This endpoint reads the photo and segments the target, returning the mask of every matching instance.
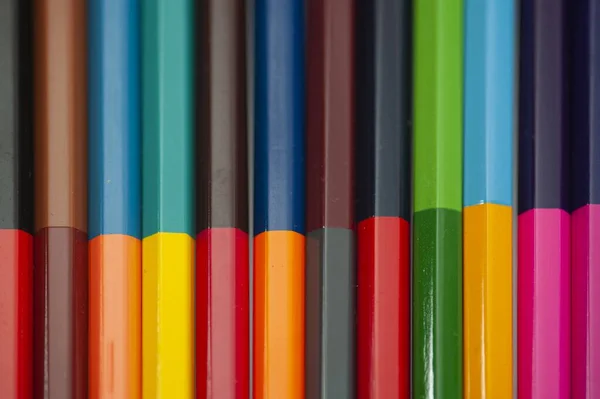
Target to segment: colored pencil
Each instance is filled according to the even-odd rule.
[[[359,0],[357,4],[356,73],[357,95],[356,119],[357,133],[356,167],[357,181],[356,193],[357,245],[357,397],[363,399],[405,398],[409,396],[410,380],[410,181],[411,58],[411,7],[409,1]]]
[[[8,0],[0,3],[0,148],[2,152],[0,159],[0,242],[0,327],[0,391],[6,399],[32,398],[32,390],[33,278],[33,192],[32,103],[31,36],[29,30],[31,23],[31,4],[27,1]]]
[[[513,397],[512,286],[512,225],[513,179],[512,162],[513,140],[514,34],[514,1],[476,0],[465,0],[465,54],[464,77],[465,81],[464,112],[464,251],[464,382],[465,398]]]
[[[566,128],[566,37],[566,2],[562,0],[522,0],[521,5],[519,111],[519,193],[518,240],[518,392],[519,398],[570,398],[570,218],[568,211],[568,138]]]
[[[89,394],[91,398],[120,397],[141,398],[141,228],[140,85],[139,73],[140,57],[138,0],[89,0],[89,202],[90,334],[89,367],[90,383]]]
[[[463,394],[462,290],[462,174],[463,4],[463,0],[415,2],[414,15],[414,136],[413,293],[413,396],[420,397],[461,398]]]
[[[572,65],[569,78],[571,87],[570,112],[571,178],[570,186],[571,198],[571,273],[572,283],[571,310],[572,314],[571,331],[572,336],[571,399],[600,397],[600,316],[596,307],[600,302],[600,248],[597,244],[600,240],[600,150],[598,146],[600,137],[600,127],[596,116],[600,111],[597,97],[600,92],[600,43],[597,38],[600,37],[600,3],[596,0],[586,0],[573,3],[571,7],[569,26],[571,41],[569,46]]]
[[[354,128],[353,124],[354,98],[354,0],[310,0],[307,4],[307,23],[310,28],[307,32],[307,131],[306,222],[307,233],[306,254],[306,292],[305,395],[313,399],[355,397],[355,276],[354,241]]]
[[[301,0],[280,1],[276,0],[257,0],[255,5],[255,106],[254,227],[254,345],[253,390],[255,399],[272,398],[304,398],[304,327],[305,233],[304,106],[304,4]]]
[[[190,398],[194,396],[194,282],[194,210],[193,187],[194,165],[194,142],[192,97],[193,79],[193,2],[189,0],[149,0],[141,3],[142,21],[143,167],[143,218],[142,223],[143,295],[142,312],[143,334],[143,397]]]
[[[84,3],[77,0],[36,0],[34,4],[35,82],[35,123],[34,154],[35,174],[34,303],[34,397],[53,399],[88,397],[88,302],[87,179],[86,12]]]
[[[197,56],[199,76],[196,94],[198,110],[196,173],[197,184],[196,289],[196,398],[228,398],[247,399],[249,395],[250,360],[249,285],[248,196],[246,65],[246,12],[244,0],[204,0],[198,10]]]

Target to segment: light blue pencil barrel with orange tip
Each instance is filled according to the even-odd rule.
[[[90,0],[88,12],[89,24],[89,237],[90,324],[89,331],[89,398],[125,397],[134,399],[141,397],[141,192],[140,80],[139,0]]]
[[[305,264],[304,207],[305,198],[304,163],[304,2],[300,0],[257,0],[255,7],[255,93],[254,234],[254,347],[253,390],[255,399],[279,398],[294,399],[304,398],[304,282]]]
[[[142,254],[143,266],[143,309],[142,314],[143,336],[143,398],[192,398],[194,394],[194,325],[193,321],[194,217],[193,180],[194,176],[193,103],[193,27],[194,9],[192,0],[146,0],[141,2],[142,16],[142,82],[143,170],[142,174],[143,190]]]
[[[464,277],[464,398],[498,398],[511,397],[513,393],[512,318],[512,237],[513,172],[512,167],[513,134],[514,32],[515,9],[513,0],[465,0],[464,131]]]

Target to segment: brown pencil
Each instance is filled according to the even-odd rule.
[[[35,0],[34,5],[34,65],[35,123],[34,146],[35,190],[34,287],[34,397],[52,399],[87,398],[88,283],[87,258],[87,227],[86,210],[87,202],[86,95],[85,0]]]

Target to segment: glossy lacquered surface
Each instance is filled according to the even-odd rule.
[[[142,260],[144,272],[142,278],[142,361],[142,397],[170,397],[191,398],[194,394],[194,316],[193,307],[194,238],[194,124],[193,101],[194,77],[194,2],[190,0],[149,0],[140,2],[142,21],[142,190]]]
[[[305,350],[306,396],[317,399],[355,396],[355,318],[354,314],[355,296],[354,233],[354,73],[354,0],[312,0],[307,3],[307,22],[310,28],[307,32],[307,133],[306,219],[307,226],[306,317],[306,345]]]
[[[408,398],[410,386],[410,234],[409,223],[400,218],[388,217],[373,217],[360,222],[357,231],[358,249],[357,262],[358,299],[357,314],[358,321],[357,332],[357,398]]]
[[[570,4],[569,23],[569,52],[572,62],[570,70],[570,136],[571,154],[570,195],[572,216],[571,243],[572,247],[571,262],[571,276],[572,280],[571,309],[572,313],[571,326],[572,338],[571,397],[575,399],[597,397],[600,393],[600,314],[596,308],[600,302],[600,280],[598,274],[600,263],[599,231],[600,181],[600,128],[598,116],[600,112],[600,104],[598,97],[600,89],[600,3],[594,0],[587,0]]]
[[[463,157],[463,28],[464,4],[462,0],[435,0],[414,3],[414,96],[413,179],[414,183],[413,212],[412,335],[412,392],[415,397],[463,398],[463,258],[462,233]]]
[[[569,209],[570,184],[569,180],[570,134],[568,109],[569,105],[568,75],[571,51],[566,39],[571,35],[567,25],[567,16],[573,10],[569,2],[562,0],[524,0],[520,2],[519,107],[519,139],[518,278],[518,324],[517,378],[519,398],[568,398],[571,393],[571,304],[570,222]]]
[[[518,325],[517,343],[518,347],[518,396],[525,399],[536,398],[570,398],[571,319],[570,236],[570,216],[566,211],[557,209],[534,209],[519,215],[518,222]]]
[[[248,232],[248,187],[247,134],[246,55],[245,2],[241,0],[206,0],[197,9],[198,23],[196,27],[198,34],[196,43],[198,75],[196,97],[196,106],[198,110],[196,142],[197,220],[196,232],[200,232],[207,228],[223,227],[227,228],[234,227]]]
[[[87,135],[86,6],[84,2],[73,0],[37,0],[33,2],[34,64],[35,131],[34,138],[35,215],[34,232],[34,341],[33,352],[34,370],[33,393],[36,398],[60,399],[65,398],[86,398],[88,393],[88,307],[87,180]]]
[[[414,87],[413,104],[413,132],[414,203],[414,212],[435,208],[442,208],[460,210],[462,206],[463,102],[463,0],[435,0],[414,3],[413,24],[413,83]]]
[[[306,293],[305,297],[306,315],[305,338],[305,354],[306,396],[320,398],[355,397],[356,340],[355,324],[356,316],[355,234],[353,230],[332,227],[310,231],[306,239]]]
[[[254,233],[259,234],[265,231],[280,230],[293,231],[301,234],[305,233],[305,145],[304,124],[305,110],[304,2],[300,0],[283,1],[275,0],[256,0],[255,5],[255,120],[254,205]]]
[[[33,373],[34,377],[33,394],[35,398],[68,398],[83,399],[88,397],[88,247],[87,234],[76,229],[67,227],[51,227],[39,230],[34,239],[34,312]]]
[[[355,102],[354,97],[354,0],[310,0],[308,4],[307,20],[311,28],[307,33],[307,108],[306,127],[307,143],[306,212],[307,232],[326,227],[352,229],[354,222],[354,126],[353,119]]]
[[[213,398],[222,397],[246,399],[249,394],[250,365],[249,314],[249,242],[247,233],[235,228],[219,228],[204,229],[196,238],[197,269],[196,274],[196,382],[197,398]]]
[[[165,233],[161,232],[145,238],[142,243],[143,248],[142,305],[142,358],[143,362],[142,373],[143,388],[142,397],[165,397],[192,398],[194,394],[194,305],[194,240],[186,233]]]
[[[598,39],[600,33],[600,4],[594,0],[584,0],[572,5],[569,22],[570,39],[569,48],[572,65],[569,76],[571,92],[569,99],[571,118],[569,134],[572,153],[571,158],[570,190],[571,196],[571,207],[573,211],[588,204],[600,204],[600,126],[598,116],[600,112],[600,102],[598,98],[600,91],[600,43]]]
[[[89,27],[89,206],[88,210],[90,249],[89,265],[90,269],[90,396],[95,399],[110,396],[139,398],[141,391],[141,231],[141,183],[140,78],[139,1],[89,0],[88,5]]]
[[[356,0],[356,72],[355,76],[356,88],[356,127],[357,131],[356,158],[356,216],[358,221],[374,216],[391,216],[410,220],[410,151],[410,121],[412,84],[411,77],[411,9],[409,1]]]
[[[194,236],[193,200],[194,162],[193,67],[194,32],[193,25],[193,0],[149,0],[140,2],[142,17],[142,125],[143,131],[142,150],[143,156],[142,167],[143,212],[142,237],[147,237],[158,232],[179,232]]]
[[[196,398],[227,397],[245,399],[249,397],[250,360],[249,279],[248,196],[246,62],[246,9],[244,0],[209,0],[200,3],[196,10],[198,19],[197,27],[196,60],[199,73],[196,94],[198,114],[196,129],[196,168],[197,196],[196,219],[196,358]]]
[[[273,0],[257,0],[255,4],[255,58],[254,201],[254,266],[253,397],[257,399],[276,398],[304,398],[305,268],[305,138],[304,125],[305,109],[304,2],[300,0],[285,1]]]
[[[408,1],[377,1],[357,0],[356,11],[356,126],[357,132],[356,165],[357,275],[357,397],[364,398],[408,397],[410,385],[410,270],[408,266],[410,257],[410,149],[410,121],[412,84],[411,79],[411,7]]]
[[[600,347],[597,343],[600,333],[600,320],[598,316],[600,300],[600,248],[597,244],[600,239],[600,205],[594,204],[579,208],[572,213],[571,226],[572,253],[571,257],[572,277],[571,307],[572,315],[571,323],[572,343],[572,364],[571,373],[572,381],[571,398],[591,398],[600,394]]]
[[[513,109],[515,70],[514,64],[515,10],[515,0],[498,1],[492,0],[465,0],[465,50],[464,145],[464,206],[491,203],[510,206],[513,202]]]
[[[126,398],[141,398],[141,337],[141,283],[142,273],[140,269],[141,261],[141,241],[128,235],[116,234],[99,235],[89,242],[89,279],[90,283],[89,352],[89,398],[100,399],[107,397]]]
[[[567,75],[566,20],[567,2],[563,0],[522,0],[520,6],[521,22],[520,26],[519,83],[519,189],[518,212],[521,213],[534,208],[563,209],[568,210],[569,190],[568,181],[569,169],[567,125]]]
[[[463,212],[464,234],[463,253],[464,261],[463,284],[464,336],[464,398],[497,398],[511,397],[513,393],[513,261],[512,229],[513,195],[513,110],[515,70],[514,63],[515,1],[465,0],[465,41],[464,152]]]
[[[0,331],[0,385],[6,398],[11,399],[28,399],[32,397],[33,345],[32,337],[33,331],[33,298],[32,294],[33,284],[33,239],[31,235],[21,230],[13,230],[1,229],[0,234],[0,320],[2,324]]]
[[[417,238],[413,245],[413,266],[413,284],[412,289],[413,303],[412,336],[413,354],[412,365],[413,384],[412,389],[414,397],[441,397],[462,398],[463,384],[463,358],[462,293],[463,286],[462,263],[462,215],[458,211],[442,209],[431,209],[415,213],[413,219],[413,236]]]
[[[278,398],[303,399],[304,394],[305,300],[305,236],[295,232],[281,231],[268,231],[254,237],[254,300],[253,304],[254,328],[253,357],[253,397],[257,399]]]
[[[34,0],[34,64],[35,132],[34,141],[35,215],[35,231],[48,227],[72,227],[82,232],[87,232],[87,87],[86,57],[87,51],[86,36],[86,8],[84,2],[77,0]]]
[[[463,294],[464,328],[463,342],[464,348],[464,389],[466,398],[511,398],[513,393],[513,252],[513,212],[510,206],[487,203],[466,207],[463,212],[464,250]]]
[[[31,21],[31,5],[29,1],[8,0],[0,3],[0,218],[0,390],[6,399],[28,399],[32,397],[32,376],[33,354],[32,350],[33,318],[32,309],[33,295],[33,239],[31,234],[33,226],[33,191],[32,104]]]
[[[90,240],[101,234],[123,234],[139,239],[141,232],[141,186],[140,77],[140,13],[138,0],[88,0],[89,15],[89,60],[88,64],[89,78],[89,231]]]
[[[0,229],[20,229],[31,234],[33,226],[33,153],[32,140],[33,136],[32,95],[32,75],[31,6],[30,1],[8,0],[0,3],[0,146],[3,154],[0,159]]]

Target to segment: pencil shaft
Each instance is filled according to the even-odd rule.
[[[464,168],[464,207],[486,203],[494,203],[500,205],[513,205],[513,177],[512,173],[513,149],[513,112],[515,72],[514,63],[514,53],[515,9],[513,0],[499,2],[492,0],[465,0],[465,63],[464,67],[465,81]]]
[[[197,269],[196,278],[196,365],[197,398],[225,397],[240,398],[247,398],[249,393],[250,363],[249,334],[250,330],[249,315],[249,243],[247,233],[235,228],[216,227],[203,230],[197,235],[196,242]]]
[[[355,303],[356,280],[355,273],[355,235],[352,230],[332,227],[310,231],[306,239],[306,331],[305,354],[306,358],[305,371],[306,378],[305,387],[307,396],[318,398],[355,397]]]
[[[409,1],[374,1],[358,0],[357,5],[356,86],[356,115],[357,137],[356,160],[357,275],[357,393],[359,398],[408,397],[410,385],[410,271],[409,267],[410,251],[410,150],[411,58],[411,9]]]
[[[512,307],[513,303],[512,288],[512,239],[513,215],[511,206],[487,203],[465,207],[463,220],[464,226],[464,296],[464,357],[465,361],[464,376],[465,397],[471,398],[488,397],[511,397],[513,393],[513,348]]]
[[[570,394],[570,333],[571,329],[570,302],[570,220],[568,204],[568,169],[567,102],[566,20],[567,4],[561,0],[542,1],[527,0],[521,2],[519,113],[519,147],[518,294],[518,395],[524,398],[567,398]]]
[[[33,397],[38,398],[86,398],[88,390],[88,270],[87,265],[88,253],[87,234],[71,227],[51,227],[38,230],[34,239],[34,341],[33,346],[34,374]]]
[[[425,2],[417,2],[414,6],[414,50],[414,150],[414,212],[436,208],[442,208],[461,211],[462,203],[462,132],[463,22],[463,0],[442,1],[436,0]]]
[[[33,240],[32,236],[33,206],[33,168],[32,135],[31,50],[32,44],[29,29],[31,22],[31,2],[10,0],[0,3],[0,148],[3,154],[0,158],[0,259],[0,323],[3,327],[0,331],[0,390],[6,399],[30,398],[32,394],[32,343],[33,325],[32,306]]]
[[[3,172],[0,181],[0,229],[21,230],[31,234],[33,227],[33,180],[32,113],[32,43],[30,30],[31,18],[31,2],[11,0],[3,2],[0,6],[0,25],[2,30],[0,46],[0,78],[2,83],[0,87],[0,147],[7,155],[0,158],[0,166]]]
[[[463,0],[416,2],[414,10],[414,85],[414,133],[413,298],[413,394],[417,397],[430,397],[459,398],[463,396],[462,303],[462,115],[463,51]]]
[[[193,86],[193,29],[194,5],[191,0],[151,0],[141,2],[142,18],[142,91],[143,159],[142,182],[143,192],[142,249],[143,275],[142,306],[143,396],[189,398],[194,396],[193,286],[194,254],[193,159],[194,153],[192,92]]]
[[[34,398],[85,398],[88,391],[88,329],[87,200],[87,147],[86,76],[86,22],[85,3],[73,0],[35,0],[33,25],[35,49],[34,57],[35,131],[34,143],[35,183],[34,297]]]
[[[90,320],[90,384],[89,393],[91,398],[101,398],[111,395],[139,399],[141,392],[141,247],[140,243],[141,223],[141,192],[140,179],[141,163],[139,62],[140,53],[139,30],[139,4],[137,0],[89,0],[89,12],[89,188]]]
[[[305,239],[304,235],[305,199],[304,176],[304,3],[299,0],[283,2],[276,0],[258,0],[255,5],[255,96],[254,235],[254,331],[253,396],[258,399],[277,397],[304,398],[304,278]]]
[[[257,0],[255,8],[255,89],[255,147],[254,234],[257,235],[265,231],[284,230],[304,234],[305,229],[304,144],[304,65],[303,4],[301,0],[293,0],[284,4],[276,0]]]
[[[35,176],[35,231],[48,227],[72,227],[87,233],[87,143],[86,24],[85,3],[75,0],[34,0],[34,19],[35,125],[34,150]]]
[[[139,0],[88,0],[89,14],[89,154],[90,177],[89,186],[89,235],[91,240],[99,235],[114,234],[128,235],[139,239],[141,232],[141,183],[140,86],[139,72],[140,64],[140,39],[139,35],[140,19]]]
[[[571,90],[570,107],[570,143],[572,151],[570,183],[572,219],[571,241],[572,245],[571,271],[572,275],[572,321],[571,325],[572,337],[572,364],[571,373],[572,381],[571,398],[590,398],[600,395],[600,355],[597,342],[600,332],[600,321],[596,307],[600,300],[600,277],[597,271],[600,265],[600,256],[597,243],[599,238],[598,219],[600,204],[600,128],[597,117],[600,111],[597,97],[600,93],[599,79],[600,73],[600,3],[594,0],[587,0],[570,5],[570,19],[569,23],[571,68],[569,77]]]
[[[411,23],[412,15],[410,1],[357,0],[356,15],[357,24],[356,51],[356,124],[357,128],[356,175],[356,217],[359,222],[373,216],[399,217],[410,221],[410,152],[410,131],[412,83]]]
[[[197,231],[218,227],[233,227],[248,232],[247,138],[245,12],[245,2],[241,0],[207,0],[197,9],[199,39],[196,44],[198,69],[197,92],[198,121],[197,134],[197,170],[198,198]]]
[[[207,0],[197,9],[198,21],[197,62],[199,70],[196,95],[198,111],[196,174],[197,178],[196,293],[196,366],[197,398],[225,397],[247,399],[249,394],[249,353],[249,268],[247,162],[246,85],[245,4],[244,0]]]
[[[409,272],[410,228],[409,223],[401,218],[384,217],[367,218],[359,224],[357,235],[357,259],[358,301],[356,310],[358,319],[357,334],[357,370],[358,378],[357,393],[359,398],[408,397],[410,381],[409,365],[410,359],[410,276]]]
[[[519,96],[519,214],[534,208],[561,209],[568,210],[568,171],[566,124],[566,60],[564,55],[566,34],[565,2],[561,0],[542,1],[538,0],[526,0],[521,2]]]
[[[466,398],[497,397],[511,397],[513,393],[512,284],[512,221],[513,185],[512,154],[513,148],[514,24],[515,13],[513,0],[502,2],[465,0],[465,119],[464,136],[464,246],[463,250],[464,262],[464,386]]]
[[[570,224],[569,214],[561,210],[541,208],[529,211],[518,216],[518,289],[519,294],[518,309],[518,333],[517,337],[518,351],[518,389],[519,397],[530,398],[544,397],[555,398],[570,398],[570,280],[570,244],[569,240]],[[544,331],[543,335],[536,331]]]
[[[354,0],[310,0],[308,4],[307,20],[311,27],[307,34],[307,149],[307,203],[306,207],[307,231],[311,231],[326,227],[352,229],[354,222],[354,129],[352,117],[354,109]]]
[[[353,72],[354,52],[354,0],[314,0],[307,3],[307,20],[310,28],[307,33],[307,149],[307,179],[306,206],[307,232],[306,307],[305,384],[307,397],[332,398],[354,396],[355,366],[355,320],[354,316],[355,286],[353,214],[354,210],[354,133],[352,116],[354,108]]]

